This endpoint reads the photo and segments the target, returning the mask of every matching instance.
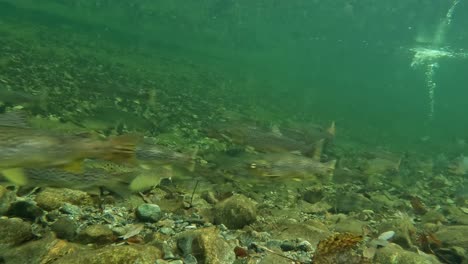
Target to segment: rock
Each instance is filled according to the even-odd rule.
[[[4,215],[8,210],[10,207],[11,203],[15,201],[16,197],[16,196],[15,192],[11,191],[4,187],[5,186],[0,185],[0,215]]]
[[[49,233],[39,240],[34,240],[15,247],[9,249],[2,253],[3,263],[55,263],[54,261],[61,257],[73,252],[77,251],[81,246],[79,245],[55,238],[51,233]]]
[[[271,263],[278,264],[291,264],[291,260],[285,258],[277,255],[275,254],[268,254],[257,263],[262,264],[273,264]]]
[[[326,227],[319,223],[313,221],[301,223],[297,223],[290,221],[284,221],[277,224],[282,227],[280,230],[274,231],[272,229],[272,238],[276,239],[287,240],[293,240],[298,238],[309,241],[312,245],[316,245],[319,241],[326,238],[331,234]]]
[[[76,216],[81,214],[81,210],[80,207],[69,203],[65,203],[61,206],[60,211],[66,214],[73,215],[71,216]]]
[[[28,223],[19,218],[0,218],[0,248],[6,248],[12,246],[18,245],[33,238],[34,236],[32,232],[31,224]]]
[[[313,250],[313,246],[312,245],[309,241],[304,240],[298,243],[298,249],[303,251],[308,252]]]
[[[364,228],[367,224],[368,223],[359,220],[348,217],[347,217],[337,222],[333,227],[333,229],[337,232],[343,233],[362,234],[363,227]]]
[[[303,200],[312,204],[319,202],[324,198],[324,194],[322,188],[316,187],[311,187],[307,189],[306,189],[303,194]]]
[[[431,210],[427,212],[421,217],[421,222],[424,223],[437,223],[446,222],[446,219],[444,215],[440,212],[436,210]]]
[[[345,193],[337,196],[336,201],[336,210],[339,212],[345,213],[354,212],[359,212],[366,209],[370,209],[373,208],[373,204],[371,200],[365,197],[361,194],[350,192],[352,193]]]
[[[137,207],[136,211],[136,215],[139,220],[145,222],[158,222],[163,216],[163,214],[159,206],[155,204],[148,204],[144,203]]]
[[[413,244],[412,239],[412,234],[416,234],[417,230],[413,223],[412,219],[408,216],[402,213],[399,218],[385,221],[378,227],[379,234],[380,233],[386,232],[390,230],[395,231],[395,235],[392,239],[392,243],[393,242],[405,248],[411,248]]]
[[[297,246],[297,243],[293,241],[287,240],[281,243],[280,247],[282,251],[291,251],[296,250]]]
[[[77,251],[55,261],[54,264],[80,264],[84,263],[89,264],[95,264],[106,263],[121,264],[132,263],[151,264],[156,263],[156,260],[162,258],[162,253],[158,248],[148,245],[122,245],[120,246],[108,246],[93,250],[83,250]]]
[[[205,228],[194,231],[187,231],[178,235],[177,242],[178,247],[182,252],[184,256],[192,255],[196,257],[197,261],[201,263],[213,264],[218,263],[233,263],[235,259],[234,247],[228,243],[222,238],[220,237],[219,230],[214,227],[208,227],[210,228]]]
[[[77,205],[93,205],[93,201],[90,195],[85,192],[81,191],[62,188],[46,188],[37,195],[35,200],[40,207],[48,211],[60,208],[60,207],[66,203]]]
[[[51,225],[51,230],[55,232],[55,233],[58,238],[65,239],[70,241],[74,239],[76,235],[76,231],[78,227],[77,223],[73,220],[67,217],[61,217],[55,222]]]
[[[215,192],[209,191],[205,191],[201,193],[201,198],[203,199],[210,204],[214,205],[214,204],[218,203],[218,201],[214,193]]]
[[[215,215],[214,220],[215,224],[223,224],[231,229],[240,229],[247,225],[253,223],[256,219],[256,204],[252,200],[248,198],[243,195],[234,195],[217,204],[215,208]]]
[[[33,221],[37,218],[43,216],[44,212],[41,208],[37,206],[35,202],[31,201],[17,201],[13,203],[12,203],[7,213],[5,213],[9,216],[19,217],[24,219],[28,219]]]
[[[468,226],[464,225],[458,225],[454,226],[442,226],[434,235],[443,243],[444,247],[446,246],[450,247],[454,246],[464,248],[468,248]]]
[[[468,263],[468,249],[466,249],[458,247],[453,247],[449,248],[439,248],[434,250],[435,254],[440,258],[438,259],[442,259],[447,263]]]
[[[187,264],[198,264],[198,261],[197,260],[193,255],[189,254],[185,256],[184,259],[184,263]]]
[[[440,263],[435,256],[421,253],[420,254],[413,252],[407,251],[395,244],[391,243],[390,244],[382,248],[377,249],[375,257],[372,263],[389,264],[438,264]]]
[[[94,225],[89,226],[80,232],[78,236],[77,241],[84,244],[96,243],[97,244],[105,244],[113,242],[116,238],[113,233],[111,229],[107,225],[96,224]]]

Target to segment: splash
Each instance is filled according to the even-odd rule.
[[[456,7],[459,4],[460,0],[454,0],[445,17],[438,26],[431,42],[431,47],[420,47],[412,48],[411,50],[414,54],[411,64],[411,67],[416,68],[423,68],[424,70],[426,82],[426,86],[428,93],[429,104],[428,117],[429,121],[433,120],[435,109],[435,95],[437,84],[434,79],[434,76],[438,67],[439,69],[439,61],[444,58],[468,58],[468,53],[462,51],[458,52],[453,51],[447,47],[442,47],[445,43],[445,39],[446,33],[452,21],[452,17]]]

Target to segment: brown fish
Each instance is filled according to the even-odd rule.
[[[106,140],[102,140],[86,136],[68,135],[58,134],[51,131],[41,130],[28,127],[26,123],[22,124],[21,120],[15,119],[15,114],[2,114],[0,117],[0,172],[11,181],[19,185],[24,185],[27,180],[23,172],[23,168],[37,168],[54,167],[63,168],[73,171],[81,171],[81,161],[87,158],[96,158],[121,162],[122,161],[131,161],[134,157],[137,138],[129,135],[113,137]]]
[[[235,124],[227,125],[227,124],[216,127],[215,130],[218,134],[211,132],[211,135],[228,139],[234,143],[240,145],[246,145],[251,146],[258,151],[268,153],[273,152],[277,153],[286,152],[298,152],[307,156],[313,156],[317,148],[322,148],[322,144],[321,140],[329,137],[327,133],[321,135],[313,138],[306,139],[307,137],[303,132],[290,129],[282,130],[274,130],[251,124]]]
[[[273,177],[297,179],[315,178],[321,181],[326,182],[330,180],[334,172],[336,160],[332,160],[327,162],[321,162],[317,160],[303,156],[289,153],[273,153],[261,155],[250,163],[250,172],[258,176],[267,177]]]
[[[92,194],[99,194],[102,187],[124,198],[134,192],[145,190],[157,185],[162,177],[170,177],[169,171],[161,167],[149,169],[144,169],[137,166],[128,166],[107,161],[91,160],[83,160],[83,172],[73,172],[64,170],[60,168],[25,168],[24,172],[28,180],[26,187],[51,187],[75,189],[86,191]]]

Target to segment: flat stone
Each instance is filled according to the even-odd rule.
[[[95,243],[98,244],[103,244],[112,243],[116,238],[114,235],[112,230],[108,226],[99,224],[97,224],[89,226],[80,232],[76,241],[85,244]]]
[[[35,200],[40,207],[48,211],[60,208],[66,203],[77,205],[93,205],[93,200],[89,194],[85,192],[77,190],[73,190],[64,188],[45,188],[44,190],[38,193]]]
[[[129,263],[152,264],[156,263],[157,260],[162,258],[161,250],[156,247],[148,245],[123,245],[119,246],[107,246],[102,248],[91,250],[90,249],[77,251],[53,262],[55,264],[80,264],[84,263],[89,264],[114,263]]]

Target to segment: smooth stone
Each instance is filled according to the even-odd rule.
[[[77,242],[79,242],[85,244],[95,243],[98,244],[105,244],[114,242],[116,238],[113,233],[111,229],[108,226],[100,224],[96,224],[87,227],[79,233],[78,237],[77,238]]]
[[[44,190],[37,194],[35,200],[38,206],[48,211],[55,210],[53,209],[58,209],[66,203],[82,206],[80,205],[93,205],[93,200],[89,194],[85,192],[77,190],[73,190],[64,188],[45,188]]]
[[[154,204],[148,204],[144,203],[137,207],[136,211],[136,215],[139,220],[145,222],[158,222],[163,216],[161,209],[158,205]]]
[[[243,195],[234,195],[217,204],[214,209],[215,211],[214,224],[223,224],[227,227],[231,229],[240,229],[247,225],[252,224],[256,219],[256,203],[250,199]]]

